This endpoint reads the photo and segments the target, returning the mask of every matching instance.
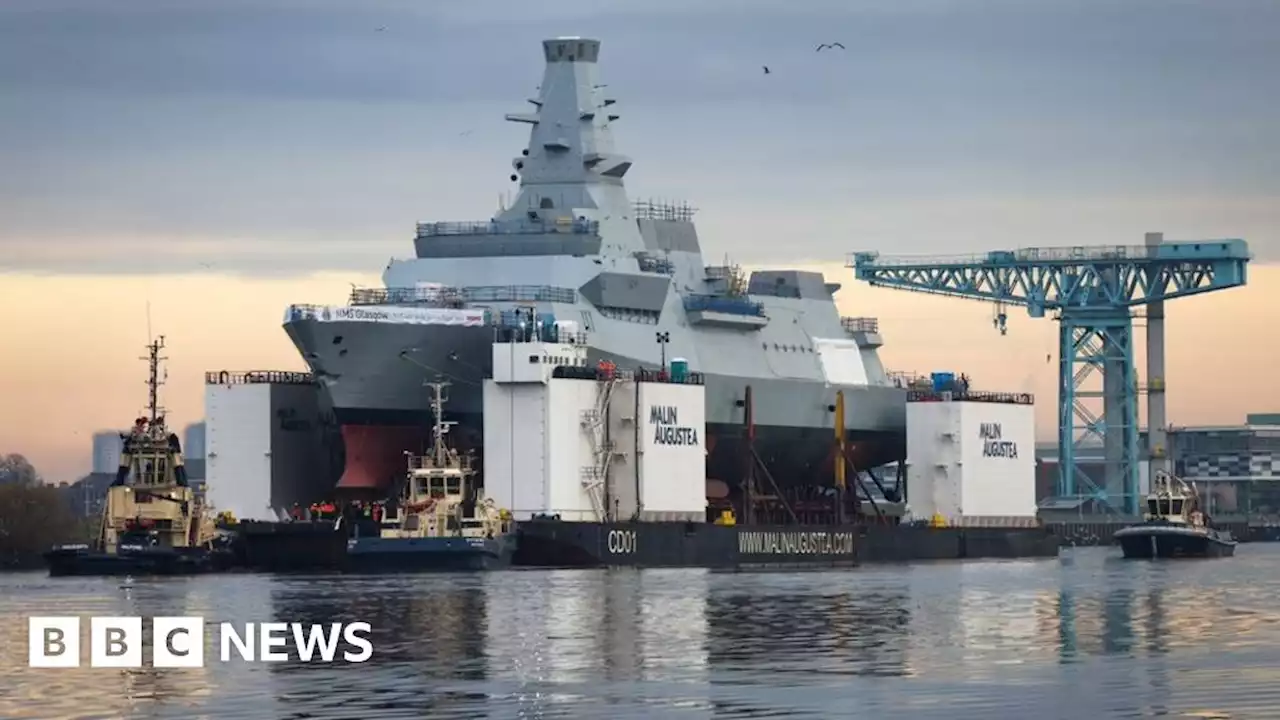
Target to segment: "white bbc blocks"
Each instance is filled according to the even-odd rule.
[[[55,668],[78,667],[80,663],[80,627],[79,618],[33,616],[29,620],[29,667]]]
[[[153,664],[157,667],[171,667],[176,668],[204,666],[204,619],[199,617],[155,617],[153,621]],[[142,635],[139,631],[138,639],[140,648]]]
[[[134,668],[143,666],[143,648],[145,636],[142,617],[92,617],[89,624],[90,667]],[[153,667],[168,668],[200,667],[204,665],[204,620],[199,617],[157,617],[152,620],[151,658]],[[29,666],[48,668],[79,667],[81,663],[80,642],[81,620],[77,617],[58,617],[34,616],[29,619]]]
[[[138,617],[92,617],[90,624],[90,638],[91,666],[127,668],[142,666],[142,619]]]

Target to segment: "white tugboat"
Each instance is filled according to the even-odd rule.
[[[100,532],[92,545],[67,545],[56,547],[44,555],[52,576],[81,575],[147,575],[192,574],[229,568],[232,561],[230,552],[214,547],[219,536],[203,498],[191,487],[186,474],[179,438],[168,429],[158,399],[159,386],[163,383],[161,368],[164,337],[160,337],[147,347],[149,401],[147,415],[137,418],[131,431],[122,435],[122,455],[116,478],[107,492]]]
[[[355,572],[410,572],[434,570],[477,570],[496,569],[509,565],[515,548],[510,513],[500,509],[473,486],[475,474],[470,458],[447,446],[444,439],[452,423],[443,421],[444,391],[449,383],[440,382],[431,384],[434,392],[433,408],[435,420],[433,449],[426,455],[407,454],[407,472],[399,503],[381,519],[379,536],[360,537],[359,533],[348,541],[347,561],[349,570]]]
[[[1227,532],[1212,528],[1210,518],[1201,510],[1198,495],[1194,488],[1181,479],[1161,471],[1153,480],[1151,491],[1147,498],[1147,510],[1144,523],[1119,530],[1114,536],[1121,546],[1125,558],[1138,559],[1196,557],[1231,557],[1237,544]]]

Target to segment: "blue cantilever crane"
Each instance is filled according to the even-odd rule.
[[[1148,437],[1145,457],[1150,460],[1150,472],[1167,469],[1164,366],[1164,300],[1245,285],[1249,250],[1243,239],[1164,243],[1161,233],[1148,233],[1145,245],[1033,248],[962,257],[883,257],[873,252],[855,253],[849,263],[857,278],[872,285],[986,301],[997,304],[997,328],[1002,324],[1005,306],[1025,306],[1033,318],[1054,310],[1060,323],[1058,405],[1060,458],[1059,497],[1079,500],[1092,497],[1114,510],[1132,515],[1139,513],[1139,467],[1138,397],[1140,390],[1134,360],[1132,308],[1146,306],[1147,350]],[[1105,470],[1102,478],[1090,478],[1077,463],[1077,450],[1091,437],[1102,440]],[[1102,375],[1101,390],[1084,390],[1082,383],[1095,369]]]

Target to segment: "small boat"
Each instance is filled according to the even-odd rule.
[[[1153,480],[1151,491],[1147,498],[1147,510],[1144,523],[1121,529],[1114,534],[1115,540],[1120,544],[1125,558],[1138,559],[1195,557],[1232,557],[1237,544],[1229,532],[1213,529],[1209,516],[1201,510],[1198,495],[1194,487],[1177,477],[1165,472],[1159,472]]]
[[[234,555],[229,546],[222,546],[212,515],[207,512],[203,497],[189,485],[178,436],[168,430],[158,403],[163,336],[148,346],[150,363],[148,415],[137,418],[131,431],[122,435],[121,464],[105,498],[100,532],[92,544],[58,545],[44,555],[51,576],[94,575],[166,575],[199,573],[230,568]]]
[[[435,421],[433,448],[428,455],[407,454],[407,471],[400,496],[376,525],[379,535],[362,537],[361,532],[368,524],[357,525],[347,544],[346,569],[351,572],[412,572],[438,570],[481,570],[498,569],[510,565],[516,542],[510,513],[500,509],[472,484],[475,474],[471,459],[446,446],[444,437],[453,423],[443,421],[444,389],[449,383],[432,383],[435,396],[433,405]]]

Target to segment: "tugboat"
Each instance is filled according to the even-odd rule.
[[[1236,545],[1229,532],[1214,529],[1208,516],[1200,509],[1198,496],[1195,489],[1179,478],[1165,472],[1159,472],[1153,480],[1152,488],[1147,499],[1147,510],[1144,523],[1119,530],[1114,536],[1121,546],[1125,558],[1136,559],[1202,557],[1233,557]]]
[[[158,401],[163,336],[149,345],[149,415],[137,418],[130,433],[121,435],[123,443],[120,468],[105,498],[101,530],[94,544],[59,545],[44,555],[51,576],[92,575],[164,575],[200,573],[230,567],[233,555],[228,549],[214,549],[218,537],[213,518],[207,513],[203,498],[189,485],[178,436],[167,429]]]
[[[510,513],[497,507],[491,498],[486,498],[472,483],[475,473],[470,456],[463,456],[446,445],[444,437],[453,423],[443,421],[444,392],[448,382],[433,383],[434,438],[432,451],[426,455],[407,454],[407,472],[399,501],[375,525],[379,535],[362,537],[360,532],[370,524],[356,525],[353,530],[355,536],[348,540],[346,563],[349,572],[408,572],[442,570],[480,570],[499,569],[509,565],[515,549],[515,540]]]

